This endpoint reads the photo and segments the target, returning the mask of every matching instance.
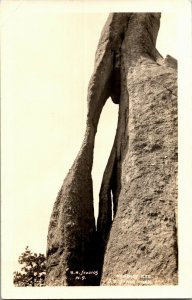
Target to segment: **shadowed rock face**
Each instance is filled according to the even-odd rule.
[[[88,87],[88,103],[87,126],[83,143],[78,155],[65,179],[54,205],[49,227],[47,247],[47,276],[46,281],[48,285],[124,285],[177,284],[177,228],[176,224],[177,208],[177,80],[176,61],[169,55],[164,60],[155,48],[156,39],[160,23],[160,13],[115,13],[110,14],[101,35],[95,58],[95,68]],[[101,111],[106,101],[110,97],[119,107],[119,114],[117,130],[110,156],[103,177],[100,193],[99,214],[96,232],[93,207],[93,194],[91,173],[93,161],[94,140]],[[142,275],[147,275],[148,282]]]

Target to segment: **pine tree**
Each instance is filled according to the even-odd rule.
[[[38,253],[40,254],[30,252],[28,245],[25,250],[19,257],[18,262],[22,265],[21,272],[15,271],[14,274],[13,282],[15,286],[19,287],[34,286],[43,286],[45,285],[46,265],[46,259],[44,254]]]

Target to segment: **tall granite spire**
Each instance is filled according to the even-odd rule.
[[[83,142],[80,150],[64,181],[53,208],[48,232],[47,253],[47,285],[128,285],[177,284],[178,251],[177,246],[177,93],[177,61],[169,55],[164,60],[157,50],[155,46],[160,23],[160,13],[114,13],[110,14],[102,32],[96,53],[94,71],[89,83],[87,100],[88,104],[87,125]],[[91,174],[93,159],[94,142],[100,115],[105,102],[110,100],[119,105],[119,113],[117,129],[111,153],[104,173],[100,192],[99,213],[96,231],[94,216],[92,179]]]

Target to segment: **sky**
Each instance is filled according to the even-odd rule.
[[[109,12],[65,13],[61,10],[38,9],[33,5],[28,5],[22,1],[16,1],[13,5],[7,6],[4,10],[2,21],[2,138],[2,203],[3,207],[2,230],[3,239],[2,246],[8,257],[7,262],[11,265],[12,272],[16,268],[18,256],[22,253],[27,245],[32,251],[45,253],[48,227],[53,205],[60,187],[80,148],[82,142],[85,129],[87,106],[86,100],[88,83],[93,71],[95,53],[100,34]],[[93,171],[92,169],[95,203],[95,214],[97,217],[98,195],[103,172],[109,156],[115,134],[117,122],[118,106],[108,101],[103,110],[99,123],[95,146]],[[177,15],[170,12],[162,14],[160,29],[157,42],[157,48],[164,57],[169,54],[178,59],[178,24]]]

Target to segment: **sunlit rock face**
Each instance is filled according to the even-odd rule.
[[[177,61],[169,55],[164,60],[155,47],[156,40],[160,24],[160,13],[115,13],[110,14],[102,32],[96,53],[94,71],[89,83],[87,99],[88,103],[87,126],[83,143],[75,161],[64,181],[53,208],[48,232],[47,253],[47,285],[152,285],[177,284],[177,213]],[[93,161],[94,142],[100,115],[103,107],[109,97],[114,103],[119,105],[119,114],[116,134],[110,156],[103,177],[100,193],[99,213],[96,229],[94,220],[92,180],[91,173]]]

